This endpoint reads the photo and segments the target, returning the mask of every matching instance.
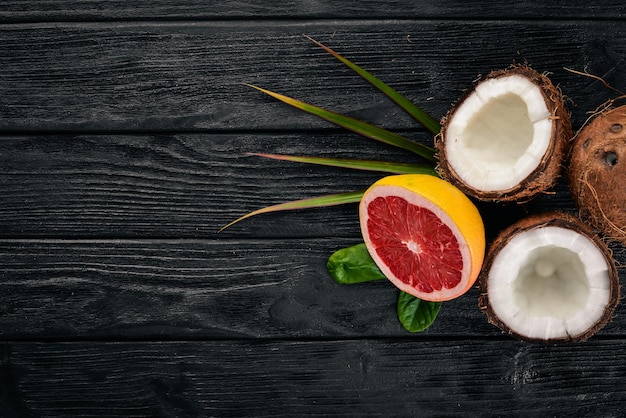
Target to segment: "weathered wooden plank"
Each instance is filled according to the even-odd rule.
[[[527,1],[492,4],[488,9],[466,1],[418,2],[283,2],[267,8],[255,1],[213,4],[192,0],[124,3],[80,0],[36,2],[15,0],[0,5],[0,43],[0,237],[0,416],[166,416],[435,415],[526,416],[530,415],[623,416],[625,365],[620,355],[626,327],[620,305],[614,321],[588,343],[555,348],[516,342],[489,325],[476,306],[477,290],[446,304],[431,330],[411,337],[397,323],[394,307],[397,291],[385,281],[347,287],[334,284],[325,271],[326,258],[335,249],[359,241],[358,225],[354,206],[256,218],[218,236],[215,230],[238,215],[271,203],[370,183],[376,175],[272,162],[240,155],[245,151],[279,152],[405,159],[407,154],[367,145],[240,85],[249,81],[404,131],[421,142],[431,139],[384,98],[301,36],[304,32],[324,40],[440,116],[477,74],[526,60],[540,71],[551,71],[571,101],[577,128],[588,112],[613,94],[596,82],[564,71],[563,67],[589,70],[620,89],[624,86],[625,5],[609,2],[584,5]],[[518,207],[487,206],[489,235],[521,214]],[[573,210],[563,183],[555,194],[527,206],[530,212],[555,208]],[[626,251],[615,246],[616,259],[624,266]]]
[[[1,365],[6,386],[0,404],[7,405],[4,416],[93,416],[244,416],[267,417],[321,416],[544,416],[622,416],[624,412],[626,368],[625,356],[614,355],[623,349],[624,340],[594,341],[583,345],[545,347],[509,341],[454,341],[368,340],[335,341],[227,341],[108,343],[12,343],[4,345]]]
[[[35,135],[2,137],[0,143],[0,237],[144,237],[214,238],[219,229],[238,217],[265,206],[286,201],[337,192],[364,189],[384,174],[277,161],[246,155],[247,151],[411,162],[420,160],[410,153],[351,134],[337,133],[296,133],[292,134],[190,134],[168,135]],[[356,204],[342,206],[264,215],[241,222],[222,232],[220,236],[247,237],[360,237]],[[490,237],[525,213],[554,209],[570,210],[573,206],[567,186],[563,183],[551,194],[522,207],[515,205],[481,205]],[[409,137],[432,146],[432,135],[407,133]]]
[[[384,2],[351,0],[339,2],[319,0],[296,1],[290,0],[278,0],[270,3],[260,0],[210,3],[200,0],[175,1],[171,0],[147,1],[135,1],[131,4],[123,1],[86,1],[82,0],[60,1],[42,1],[11,0],[3,2],[0,8],[0,20],[5,22],[71,20],[178,19],[237,18],[275,18],[279,17],[324,18],[369,18],[373,16],[391,18],[405,18],[409,16],[415,18],[515,18],[597,18],[622,19],[626,13],[626,8],[622,2],[611,0],[598,1],[589,4],[560,0],[547,3],[536,0],[514,1],[500,1],[485,8],[481,2],[453,0],[425,1],[388,0]]]
[[[18,240],[0,241],[0,292],[3,302],[0,308],[0,339],[36,339],[100,338],[115,339],[156,338],[160,339],[234,337],[262,338],[391,336],[404,338],[412,336],[402,329],[396,318],[396,289],[386,281],[345,286],[334,283],[325,268],[327,258],[336,249],[353,244],[354,240],[329,239],[323,240],[275,240],[118,240],[104,241]],[[477,305],[478,290],[473,288],[467,295],[445,304],[436,322],[428,331],[415,335],[419,339],[446,336],[491,337],[500,335],[500,331],[489,324]],[[625,335],[626,321],[619,306],[615,319],[600,335]],[[617,249],[616,256],[622,263],[626,260],[624,251]]]
[[[67,135],[13,136],[0,139],[0,234],[7,236],[47,236],[70,237],[84,236],[197,237],[215,237],[219,229],[243,214],[274,203],[337,192],[363,189],[385,174],[363,172],[276,161],[245,155],[246,151],[407,161],[419,161],[415,155],[350,134],[309,134],[212,134],[164,135],[97,135],[83,136]],[[266,222],[272,216],[264,216],[241,223],[221,235],[253,236],[359,236],[356,205],[347,205],[343,207],[302,211],[280,216],[284,221]],[[432,145],[432,135],[410,135],[418,139]]]
[[[626,84],[626,75],[621,69],[626,51],[626,23],[620,20],[506,21],[474,20],[319,20],[274,20],[166,22],[8,24],[0,27],[0,64],[4,70],[0,87],[0,130],[24,131],[43,130],[95,131],[301,129],[328,127],[325,123],[302,115],[240,84],[248,81],[389,127],[413,128],[417,125],[371,87],[301,36],[304,32],[322,40],[400,90],[435,116],[440,118],[477,75],[518,62],[527,62],[540,71],[552,72],[554,80],[572,100],[576,127],[584,121],[587,112],[615,94],[594,80],[567,72],[564,67],[585,70],[602,77],[619,89]]]
[[[396,289],[386,281],[345,287],[334,283],[325,269],[326,260],[333,251],[354,241],[343,240],[175,241],[0,241],[0,291],[4,295],[0,320],[0,336],[4,339],[40,338],[172,338],[242,336],[249,337],[337,336],[382,335],[408,336],[398,324],[395,313]],[[478,310],[476,293],[450,305],[431,334],[498,335]]]

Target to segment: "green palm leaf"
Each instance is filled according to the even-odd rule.
[[[329,166],[361,170],[374,171],[398,174],[428,174],[438,176],[432,165],[415,164],[392,162],[382,161],[362,160],[300,156],[296,156],[277,154],[253,153],[247,153],[247,154],[261,157],[279,160]]]
[[[253,211],[233,221],[221,228],[218,232],[222,231],[238,222],[253,216],[265,213],[280,211],[311,208],[332,206],[337,205],[351,203],[358,203],[361,199],[365,191],[353,191],[355,192],[350,192],[326,195],[277,204]]]
[[[305,35],[305,37],[312,41],[334,57],[346,65],[371,84],[387,96],[418,122],[435,135],[439,133],[441,128],[440,123],[435,119],[398,92],[375,76],[342,56],[333,50],[309,36]]]
[[[321,108],[281,94],[273,92],[251,84],[245,84],[296,108],[321,118],[336,125],[365,137],[408,150],[432,162],[436,162],[435,149],[410,140],[402,136],[387,130],[365,122]]]

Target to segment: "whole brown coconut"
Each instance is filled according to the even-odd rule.
[[[573,143],[569,160],[568,175],[570,187],[574,200],[580,211],[580,216],[602,233],[606,238],[619,241],[626,245],[626,196],[623,188],[626,183],[626,106],[621,106],[602,113],[595,117],[579,132]]]
[[[480,286],[479,306],[485,313],[489,321],[504,332],[523,340],[550,343],[574,342],[587,340],[607,324],[619,302],[619,280],[615,263],[607,246],[591,229],[574,216],[559,212],[552,212],[523,219],[504,230],[490,246],[479,280]]]
[[[477,81],[469,92],[457,102],[442,120],[442,130],[435,140],[439,159],[438,170],[441,176],[458,187],[469,195],[485,201],[526,201],[554,186],[559,176],[567,145],[572,136],[570,116],[565,108],[562,93],[546,76],[526,66],[514,66],[508,69],[496,71]]]

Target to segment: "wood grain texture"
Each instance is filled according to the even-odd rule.
[[[237,21],[21,24],[0,26],[0,65],[3,69],[3,81],[0,85],[0,131],[172,131],[312,129],[329,127],[326,123],[303,115],[241,85],[247,81],[388,127],[414,129],[416,125],[385,98],[301,35],[307,33],[322,40],[398,89],[439,119],[478,75],[509,66],[512,62],[527,62],[541,72],[549,72],[571,100],[576,128],[581,125],[589,111],[616,94],[592,79],[570,73],[564,67],[585,70],[602,77],[617,88],[626,84],[626,76],[621,68],[626,51],[626,27],[619,21],[572,20],[556,21],[335,20]]]
[[[462,341],[434,342],[365,339],[348,341],[273,341],[138,343],[15,343],[5,355],[1,365],[8,391],[19,394],[19,401],[4,398],[0,400],[11,407],[5,410],[15,416],[62,416],[70,414],[85,416],[244,416],[267,417],[318,416],[466,416],[471,410],[487,417],[566,416],[569,412],[581,417],[623,416],[626,397],[623,383],[626,378],[626,363],[623,356],[615,356],[622,348],[622,341],[600,341],[565,347],[539,347],[511,341]]]
[[[112,241],[20,240],[0,241],[0,293],[4,296],[0,311],[0,337],[7,340],[125,339],[228,338],[305,338],[316,337],[339,338],[366,336],[409,338],[465,337],[470,338],[497,337],[501,332],[489,324],[477,305],[478,291],[474,288],[465,296],[444,304],[436,323],[426,332],[413,336],[402,329],[396,317],[397,290],[386,280],[355,285],[338,285],[330,277],[325,268],[327,259],[335,250],[359,242],[345,239],[285,240],[120,240]],[[622,314],[624,307],[619,306],[613,321],[599,335],[623,337],[626,332],[626,320]],[[616,248],[616,257],[622,264],[626,259],[624,251]]]
[[[0,235],[7,237],[141,237],[216,238],[219,229],[238,217],[259,208],[280,202],[338,192],[364,189],[384,174],[277,161],[246,155],[247,151],[395,161],[419,162],[419,158],[410,153],[351,134],[330,132],[325,133],[259,134],[100,135],[47,135],[7,136],[0,139]],[[219,237],[360,237],[356,204],[260,216],[237,224],[221,233]],[[483,212],[491,217],[490,236],[526,212],[514,206],[482,205]],[[566,209],[572,206],[567,187],[561,188],[528,206],[526,210]],[[408,132],[408,136],[420,142],[432,145],[432,136]]]
[[[92,1],[79,0],[59,1],[7,0],[0,6],[0,22],[91,20],[178,19],[202,19],[225,18],[237,19],[282,18],[369,18],[373,16],[391,18],[454,18],[458,19],[477,18],[551,18],[555,19],[572,18],[594,18],[623,19],[626,14],[626,8],[622,2],[611,0],[596,1],[592,4],[587,4],[558,0],[547,3],[538,0],[500,1],[485,7],[483,2],[472,0],[431,0],[427,1],[389,0],[384,2],[369,0],[349,0],[338,2],[323,0],[277,0],[270,3],[262,0],[208,3],[202,0],[188,0],[182,1],[166,0],[150,1],[142,0],[133,2],[96,0]]]
[[[598,75],[618,89],[625,89],[626,5],[610,0],[593,3],[527,0],[490,3],[455,0],[417,2],[404,0],[331,2],[326,0],[209,2],[197,0],[161,1],[8,0],[0,5],[0,368],[0,417],[111,416],[244,416],[267,417],[318,416],[624,416],[626,365],[622,351],[626,337],[625,306],[619,306],[613,321],[588,343],[554,347],[518,342],[491,326],[477,307],[478,289],[444,305],[435,324],[422,334],[407,334],[396,320],[396,289],[385,281],[346,286],[333,283],[324,266],[332,251],[361,241],[355,205],[254,217],[217,235],[218,228],[253,209],[288,200],[365,187],[382,175],[267,160],[245,155],[246,151],[409,161],[409,154],[351,135],[276,102],[240,83],[253,83],[394,129],[417,141],[430,144],[433,138],[380,94],[301,35],[311,34],[389,83],[439,119],[478,75],[519,62],[549,73],[568,97],[576,130],[593,109],[616,95],[597,80],[568,72],[565,67]],[[488,227],[488,239],[524,214],[553,209],[575,211],[566,185],[562,181],[553,193],[525,205],[479,205]],[[626,265],[626,249],[612,246],[620,267]]]
[[[2,309],[0,313],[0,336],[9,340],[30,339],[59,340],[81,338],[116,339],[175,338],[261,338],[342,337],[367,335],[409,337],[397,321],[395,306],[398,292],[386,281],[348,286],[335,284],[325,270],[327,258],[333,251],[356,241],[332,240],[161,241],[9,241],[0,243]],[[449,304],[443,309],[436,327],[421,335],[425,338],[440,335],[499,335],[499,331],[488,324],[477,305],[477,293],[473,292],[467,297]],[[619,332],[620,326],[616,325],[606,333]]]

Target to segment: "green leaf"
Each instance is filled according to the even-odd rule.
[[[421,300],[405,292],[401,291],[398,298],[397,309],[398,319],[406,330],[413,333],[420,332],[428,328],[435,320],[441,308],[441,302],[431,302]]]
[[[343,128],[365,137],[408,150],[432,162],[436,162],[435,149],[419,143],[415,142],[395,133],[360,120],[324,109],[275,92],[270,91],[250,84],[245,84],[289,105],[325,120]]]
[[[331,255],[327,263],[327,269],[331,276],[337,283],[344,284],[352,284],[384,279],[386,278],[376,265],[369,253],[364,243],[356,245],[338,250]]]
[[[360,67],[318,41],[306,35],[304,36],[312,41],[334,57],[346,65],[379,90],[386,95],[397,104],[406,112],[418,122],[435,135],[439,133],[441,128],[440,123],[434,118],[424,111],[398,92],[375,76]]]
[[[250,155],[280,160],[329,166],[362,170],[377,171],[398,174],[427,174],[437,176],[438,175],[433,165],[401,163],[381,161],[327,158],[304,156],[294,156],[278,154],[252,153],[246,153]]]
[[[355,191],[353,192],[339,193],[304,199],[274,205],[253,211],[233,221],[221,228],[218,232],[222,231],[238,222],[253,216],[265,213],[290,210],[324,207],[350,203],[356,203],[360,201],[363,195],[364,191]]]

